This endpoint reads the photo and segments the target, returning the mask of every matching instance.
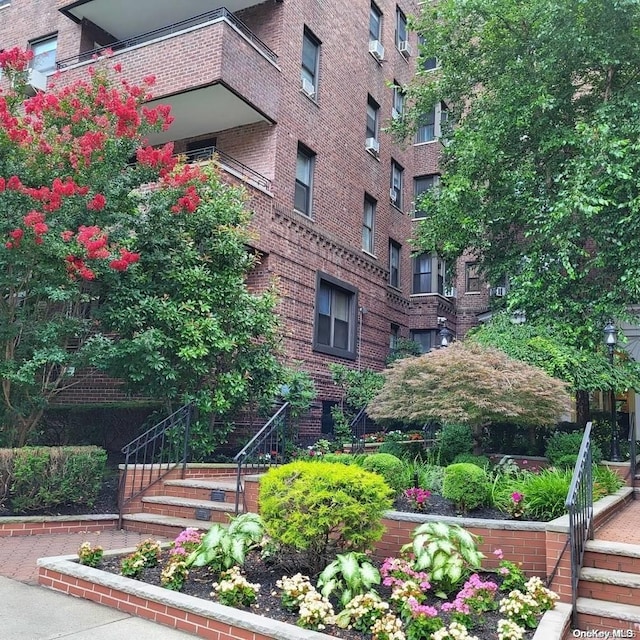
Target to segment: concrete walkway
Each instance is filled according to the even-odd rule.
[[[93,546],[99,545],[106,549],[116,549],[133,547],[149,536],[125,531],[84,532],[83,533],[22,536],[0,538],[0,639],[5,640],[121,640],[126,637],[138,640],[184,640],[193,639],[193,635],[165,627],[106,607],[49,590],[37,585],[37,559],[41,557],[75,554],[81,543],[88,540]]]

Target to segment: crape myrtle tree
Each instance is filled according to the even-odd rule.
[[[541,369],[511,358],[499,350],[470,342],[456,342],[449,347],[433,350],[421,356],[406,358],[396,361],[384,372],[385,380],[381,391],[367,406],[368,415],[376,421],[398,421],[419,426],[431,421],[447,424],[463,424],[471,427],[474,437],[474,453],[481,453],[483,432],[493,424],[506,423],[533,428],[554,426],[570,409],[570,399],[564,382],[550,376]]]
[[[640,4],[634,0],[444,0],[424,4],[413,26],[423,38],[422,57],[437,57],[438,69],[420,72],[407,90],[409,108],[404,121],[394,121],[397,134],[407,137],[433,105],[442,100],[447,107],[441,188],[426,195],[420,208],[427,213],[417,232],[419,250],[433,250],[451,261],[468,249],[473,250],[488,281],[498,285],[509,278],[508,308],[525,312],[528,320],[542,319],[552,326],[564,326],[575,345],[595,348],[607,319],[624,317],[630,304],[640,301],[640,154],[637,149],[640,132]]]
[[[493,314],[490,321],[472,330],[467,334],[466,339],[487,346],[491,346],[501,350],[511,357],[537,367],[554,377],[567,382],[576,399],[577,421],[583,427],[590,418],[589,394],[594,391],[609,388],[617,389],[640,388],[640,364],[625,356],[625,352],[621,351],[612,367],[603,352],[587,347],[575,346],[572,340],[573,334],[565,335],[562,327],[556,327],[552,333],[546,323],[531,321],[524,323],[513,322],[513,314],[504,311]]]
[[[30,53],[12,49],[0,53],[0,65],[11,88],[0,95],[0,309],[0,374],[3,401],[0,414],[3,443],[23,445],[55,396],[80,382],[86,366],[93,365],[121,378],[129,389],[172,408],[177,403],[194,402],[203,420],[210,421],[251,400],[271,395],[277,385],[279,332],[273,291],[254,296],[245,287],[245,277],[255,259],[247,250],[249,216],[241,190],[222,184],[216,172],[182,164],[173,156],[171,143],[157,149],[144,146],[147,134],[170,127],[169,107],[145,108],[153,78],[145,77],[143,86],[133,86],[120,77],[121,66],[99,62],[86,79],[25,98],[24,84]]]

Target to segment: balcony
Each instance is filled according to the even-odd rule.
[[[146,31],[160,30],[168,24],[176,24],[192,18],[192,16],[206,13],[224,6],[232,13],[260,4],[265,0],[228,0],[224,2],[212,0],[78,0],[70,3],[65,0],[58,0],[58,10],[76,23],[91,22],[104,32],[111,35],[115,40],[126,40]]]
[[[220,131],[259,122],[275,123],[279,97],[280,71],[276,64],[276,55],[227,9],[221,8],[153,31],[142,33],[108,45],[114,52],[111,61],[121,63],[124,74],[132,84],[141,84],[143,76],[154,75],[157,81],[152,88],[154,99],[150,104],[170,104],[175,121],[169,132],[155,136],[150,142],[156,144],[172,139],[189,138],[213,131]],[[86,75],[86,67],[94,56],[104,50],[100,49],[57,61],[63,77],[58,82],[71,82]]]

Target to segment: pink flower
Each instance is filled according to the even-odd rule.
[[[495,551],[494,549],[493,555],[494,555],[499,559],[503,559],[504,555],[502,549],[496,549]]]
[[[524,495],[518,492],[515,492],[511,494],[511,499],[516,503],[518,503],[523,499]]]

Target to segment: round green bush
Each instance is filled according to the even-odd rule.
[[[457,455],[464,454],[472,454],[474,446],[474,442],[472,430],[468,425],[452,424],[448,424],[443,426],[437,437],[436,442],[441,465],[445,466],[452,463]]]
[[[261,479],[259,493],[259,508],[267,533],[277,543],[298,551],[307,551],[311,568],[320,570],[331,555],[345,550],[366,551],[383,535],[382,515],[392,506],[391,491],[381,476],[354,465],[346,465],[338,463],[298,461],[269,470]]]
[[[576,431],[568,433],[560,432],[555,432],[548,438],[545,451],[545,455],[551,464],[558,466],[574,466],[578,456],[583,436],[583,431]],[[592,440],[591,445],[593,462],[596,464],[602,460],[602,451],[596,442]]]
[[[472,463],[458,463],[447,466],[444,473],[442,496],[456,503],[457,508],[464,512],[471,510],[488,503],[490,494],[490,487],[487,474],[483,469]]]
[[[377,453],[366,456],[361,464],[362,468],[368,471],[376,473],[382,476],[388,485],[397,493],[402,489],[402,478],[403,470],[405,465],[401,459],[389,453]]]

